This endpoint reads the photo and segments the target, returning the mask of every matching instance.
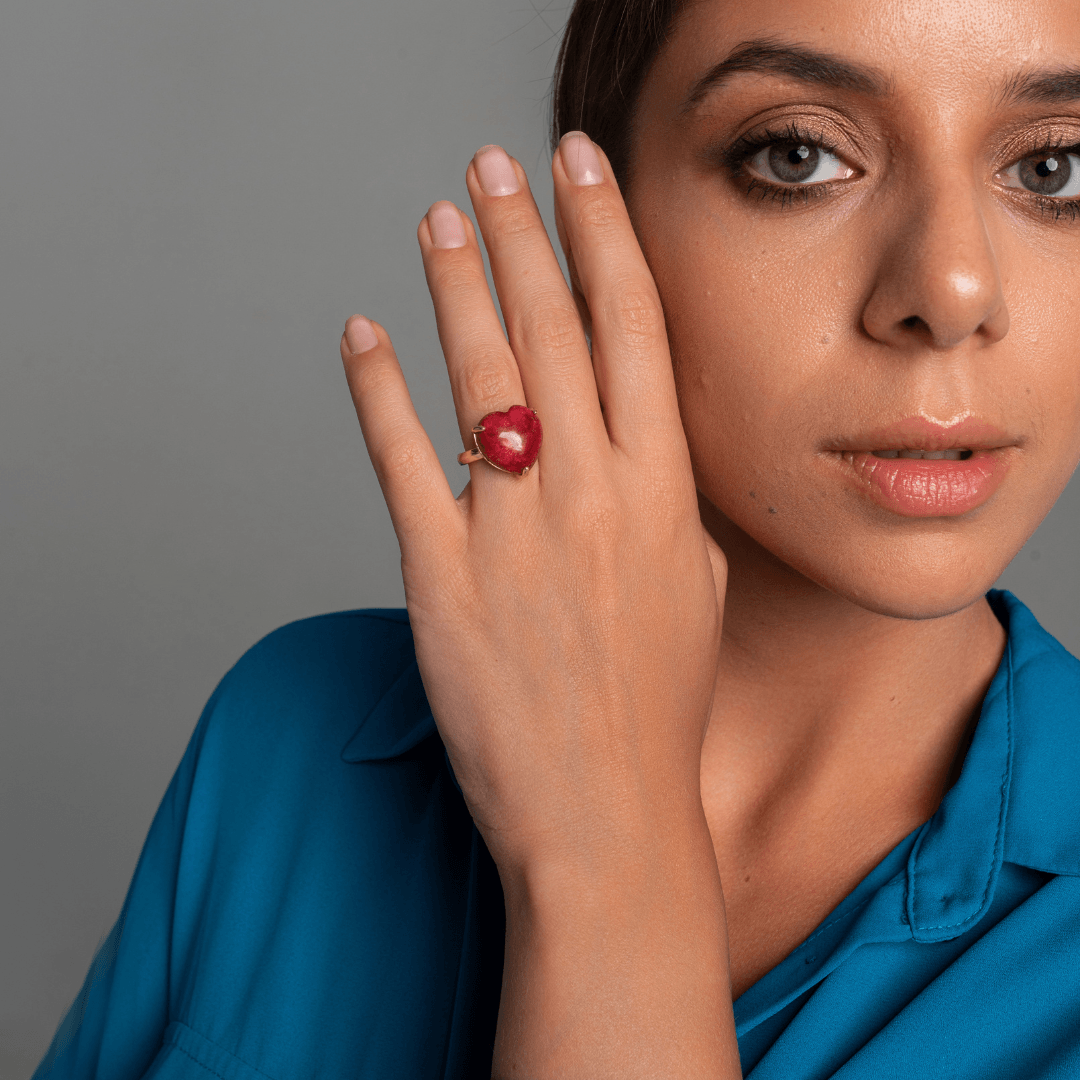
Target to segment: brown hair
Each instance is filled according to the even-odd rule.
[[[553,84],[551,138],[553,151],[564,132],[583,129],[607,154],[620,184],[625,185],[628,170],[632,115],[642,83],[678,10],[680,0],[576,0],[567,23],[557,60]]]

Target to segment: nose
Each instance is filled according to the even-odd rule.
[[[877,341],[901,348],[927,345],[938,350],[953,349],[975,336],[987,345],[1004,338],[1010,324],[998,264],[978,196],[969,179],[966,186],[959,177],[953,177],[925,195],[921,202],[900,214],[893,234],[882,246],[872,290],[863,312],[863,327]]]

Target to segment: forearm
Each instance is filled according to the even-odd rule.
[[[636,844],[633,858],[598,859],[587,868],[502,872],[507,911],[506,960],[493,1066],[495,1080],[547,1080],[554,1077],[593,1080],[662,1077],[666,1080],[734,1080],[741,1076],[731,1003],[723,895],[704,815],[684,829],[656,831]]]

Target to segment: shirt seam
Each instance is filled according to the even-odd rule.
[[[255,1074],[268,1080],[275,1080],[271,1076],[237,1055],[232,1053],[219,1045],[182,1021],[172,1021],[176,1026],[184,1029]],[[170,1040],[170,1045],[178,1051],[188,1057],[197,1064],[222,1080],[228,1080],[223,1074],[201,1060],[178,1042],[175,1037]]]
[[[226,1080],[223,1074],[200,1060],[183,1047],[173,1042],[172,1047],[186,1056],[200,1067],[216,1076],[221,1080]]]

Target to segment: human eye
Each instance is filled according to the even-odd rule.
[[[1021,159],[1003,170],[999,175],[1000,182],[1007,187],[1026,191],[1041,197],[1056,200],[1066,200],[1080,197],[1080,147],[1074,147],[1067,150],[1057,149],[1044,150]]]
[[[833,182],[847,180],[857,175],[857,171],[821,136],[792,125],[782,130],[764,130],[742,137],[724,155],[734,178],[747,182],[745,193],[759,192],[761,199],[773,199],[787,205],[797,200],[805,202],[812,195],[824,195]]]
[[[796,139],[773,143],[760,149],[744,162],[747,171],[771,183],[798,185],[818,184],[851,177],[856,171],[839,158],[837,154],[809,140]]]

